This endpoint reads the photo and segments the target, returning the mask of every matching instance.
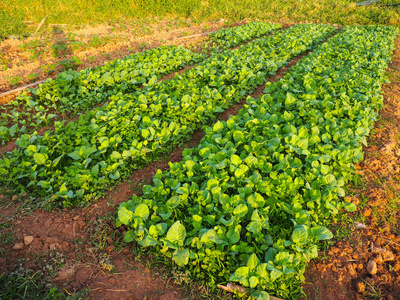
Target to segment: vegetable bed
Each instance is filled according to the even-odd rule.
[[[363,159],[361,143],[366,143],[366,139],[382,105],[381,84],[386,81],[384,73],[388,65],[398,31],[396,27],[374,26],[349,26],[298,62],[281,81],[267,85],[263,96],[257,99],[249,98],[245,108],[225,122],[218,122],[211,127],[205,127],[206,135],[196,149],[185,149],[183,162],[170,164],[170,171],[158,172],[152,185],[143,187],[143,195],[120,205],[116,226],[124,225],[128,227],[124,240],[128,242],[135,241],[144,247],[151,247],[179,266],[190,271],[191,276],[211,284],[233,281],[250,288],[251,295],[259,299],[269,299],[268,292],[286,298],[298,294],[307,262],[318,255],[318,241],[332,238],[332,234],[325,226],[333,222],[341,209],[355,210],[355,205],[342,200],[345,195],[343,187],[353,174],[355,164]]]
[[[54,132],[49,131],[42,135],[24,135],[15,142],[19,147],[0,160],[0,171],[2,184],[18,191],[29,191],[44,199],[47,204],[69,206],[79,204],[99,196],[104,188],[114,184],[118,180],[132,173],[132,169],[137,169],[167,153],[175,146],[189,137],[192,132],[203,125],[232,104],[237,102],[265,81],[265,77],[274,73],[297,55],[305,51],[337,30],[333,27],[326,25],[305,24],[294,26],[250,43],[235,50],[213,55],[196,66],[173,79],[160,82],[154,76],[141,91],[131,94],[120,94],[110,97],[111,101],[103,106],[80,116],[78,120],[67,124],[57,122]]]

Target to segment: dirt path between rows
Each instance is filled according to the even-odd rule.
[[[86,208],[65,209],[51,212],[37,210],[25,216],[19,216],[14,213],[19,207],[10,200],[7,208],[1,211],[1,219],[11,224],[5,232],[12,235],[12,242],[3,245],[5,255],[0,258],[0,273],[9,272],[23,259],[29,259],[23,267],[38,270],[45,268],[36,257],[45,257],[50,252],[62,253],[66,260],[61,269],[59,269],[53,283],[71,293],[90,287],[90,299],[159,299],[163,300],[188,298],[193,299],[206,292],[204,287],[198,287],[196,283],[176,269],[169,269],[152,261],[151,255],[144,258],[139,255],[141,249],[133,243],[127,245],[121,242],[124,232],[124,228],[115,228],[115,212],[120,203],[130,198],[134,193],[139,195],[143,185],[151,183],[153,176],[158,169],[165,170],[169,168],[168,162],[179,162],[182,158],[182,152],[185,147],[196,147],[204,135],[203,130],[197,130],[189,141],[177,148],[167,157],[163,160],[151,163],[145,168],[137,171],[127,180],[119,184],[103,198]],[[311,50],[293,59],[287,66],[282,68],[273,76],[267,79],[272,82],[280,79],[300,58],[308,54]],[[238,104],[234,105],[219,116],[218,120],[227,120],[230,115],[236,115],[246,102],[245,98]],[[265,85],[261,85],[250,96],[255,97],[260,96]],[[25,194],[25,198],[18,201],[26,201],[30,196]],[[184,283],[181,287],[175,283]]]

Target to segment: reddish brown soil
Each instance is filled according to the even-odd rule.
[[[310,283],[304,286],[308,299],[338,300],[343,299],[384,299],[389,300],[400,299],[400,162],[400,87],[398,83],[400,76],[400,39],[398,39],[394,59],[391,68],[391,79],[393,83],[384,85],[384,97],[385,107],[380,113],[381,119],[375,124],[374,132],[369,139],[369,146],[364,148],[364,161],[357,166],[356,174],[361,178],[361,182],[350,188],[353,194],[347,199],[360,206],[357,211],[350,216],[351,222],[350,227],[346,222],[335,224],[333,230],[337,232],[345,230],[349,232],[342,240],[338,240],[334,245],[320,255],[326,259],[311,262],[307,270],[306,281]]]

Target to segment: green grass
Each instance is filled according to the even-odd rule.
[[[0,38],[12,35],[26,35],[29,30],[22,21],[29,20],[38,23],[47,16],[46,24],[54,23],[63,24],[82,25],[120,21],[129,22],[142,19],[146,17],[189,18],[193,21],[218,20],[222,18],[230,21],[248,18],[288,22],[311,22],[343,24],[371,24],[375,23],[400,26],[400,7],[381,7],[377,5],[358,7],[355,0],[339,0],[335,1],[327,0],[304,1],[300,0],[215,0],[166,0],[162,1],[154,0],[108,0],[98,1],[76,0],[49,0],[45,1],[29,0],[3,0],[0,4],[0,21],[2,25],[0,29]],[[29,27],[31,31],[36,27]],[[395,2],[400,0],[389,0]]]
[[[58,287],[52,287],[45,283],[46,282],[41,271],[35,272],[29,269],[20,268],[13,272],[8,274],[0,274],[0,299],[7,300],[19,299],[28,300],[60,300],[64,299],[75,300],[86,299],[88,294],[87,290],[71,295],[67,295],[56,288]]]

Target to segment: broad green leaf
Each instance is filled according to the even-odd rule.
[[[270,296],[267,292],[263,291],[255,291],[251,293],[251,297],[255,300],[270,300]]]
[[[233,281],[239,282],[245,286],[248,286],[248,279],[250,272],[249,268],[247,267],[240,267],[230,276],[230,280]]]
[[[308,238],[308,234],[306,229],[303,226],[295,228],[292,234],[292,240],[297,244],[301,245],[307,242]]]
[[[258,259],[256,254],[254,252],[248,259],[247,264],[247,268],[248,266],[250,270],[254,270],[257,266],[259,263],[259,259]]]
[[[119,221],[123,224],[128,225],[130,224],[134,216],[134,213],[126,208],[124,207],[123,207],[118,210],[118,217]]]
[[[27,155],[31,155],[37,152],[37,146],[35,145],[29,145],[26,150],[26,152],[29,154]]]
[[[249,282],[250,288],[254,288],[258,285],[259,281],[258,277],[254,276],[252,276],[249,278]]]
[[[141,204],[137,206],[135,210],[134,215],[141,218],[142,220],[146,220],[148,218],[149,214],[149,209],[147,205],[145,204]]]
[[[181,221],[176,221],[169,229],[166,236],[166,239],[173,244],[175,244],[181,246],[183,245],[186,235],[186,230],[184,226],[179,222]]]
[[[278,269],[274,268],[271,272],[271,277],[272,281],[274,281],[283,275],[283,272]]]
[[[239,166],[242,162],[241,158],[237,155],[232,155],[230,158],[231,161],[234,165]]]
[[[140,240],[139,243],[141,246],[146,247],[154,246],[158,244],[158,242],[154,237],[147,235],[144,239]]]
[[[173,256],[172,258],[178,266],[183,266],[188,264],[189,260],[189,253],[190,253],[188,249],[184,249],[180,250],[176,250],[173,254]]]
[[[240,241],[240,232],[235,231],[234,229],[230,229],[227,233],[226,235],[230,242],[230,243],[235,244]]]
[[[245,137],[242,131],[239,131],[237,130],[233,132],[233,137],[236,142],[240,142],[239,141],[243,142],[245,141]]]
[[[75,160],[77,160],[81,159],[81,157],[79,153],[79,151],[75,151],[73,152],[68,154],[68,156]]]
[[[223,243],[223,240],[219,239],[219,238],[215,230],[213,229],[208,229],[201,237],[201,241],[207,244],[214,243],[219,244]]]
[[[153,76],[148,82],[147,85],[150,86],[151,86],[155,85],[158,79],[157,80],[157,76]]]
[[[345,203],[344,206],[345,209],[350,212],[353,212],[357,210],[357,206],[353,203]]]
[[[311,234],[318,240],[325,240],[330,239],[334,236],[333,235],[326,227],[320,226],[316,226],[311,228]]]
[[[252,156],[248,156],[247,158],[246,156],[245,162],[247,165],[253,167],[258,165],[258,159],[256,157]]]
[[[46,189],[50,188],[51,184],[50,182],[44,181],[40,181],[39,180],[38,185]]]
[[[147,139],[150,135],[150,131],[147,129],[142,129],[142,135],[144,139]]]
[[[261,194],[257,193],[250,195],[247,199],[248,204],[252,207],[254,208],[263,207],[265,205],[265,201]]]
[[[292,94],[288,92],[286,95],[285,105],[288,106],[289,106],[297,102],[297,100]]]
[[[127,243],[132,242],[136,236],[135,232],[133,230],[129,230],[125,233],[124,238],[124,242]]]
[[[222,122],[220,121],[219,121],[215,123],[213,127],[213,132],[218,133],[224,128],[224,126]]]
[[[233,212],[236,215],[240,218],[244,217],[247,213],[248,212],[248,208],[247,205],[242,204],[238,204],[240,205],[236,206]]]
[[[35,159],[36,164],[41,165],[45,164],[46,163],[46,159],[45,155],[44,155],[40,153],[36,153],[33,155],[34,161]]]

